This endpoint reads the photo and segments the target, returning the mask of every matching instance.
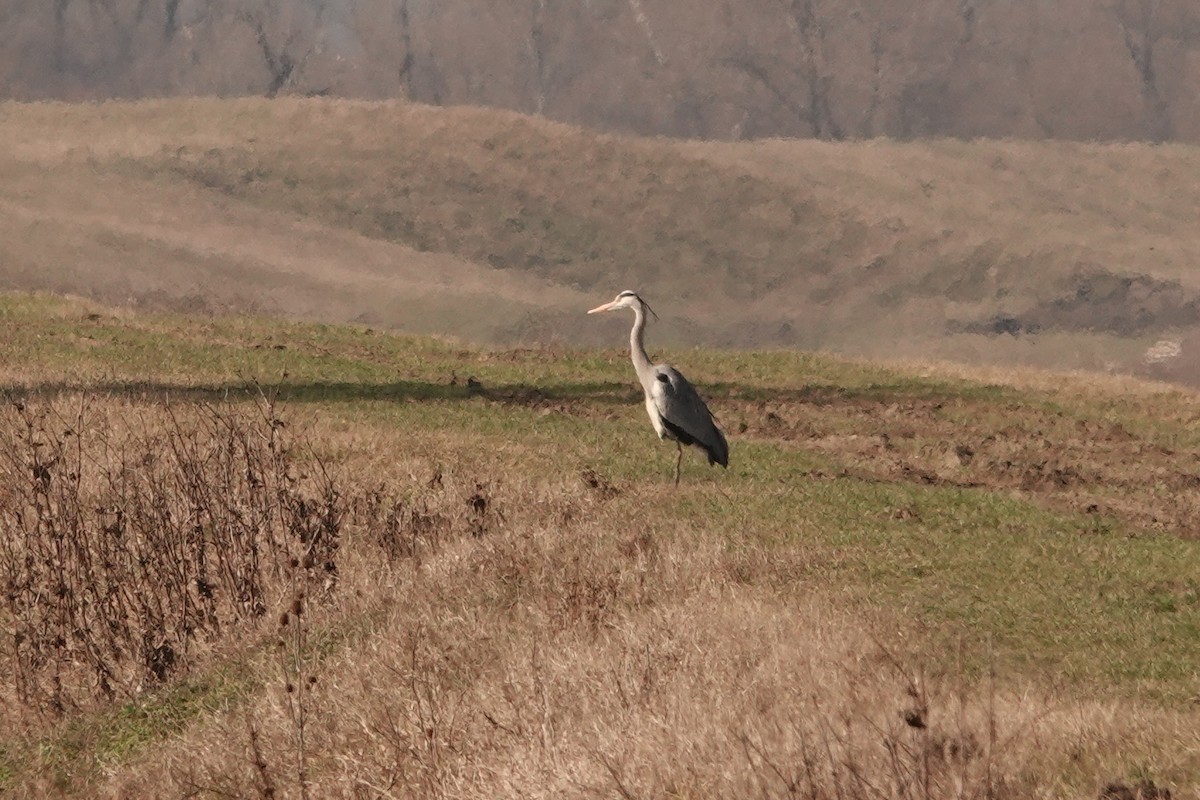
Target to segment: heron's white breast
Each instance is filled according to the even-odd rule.
[[[647,396],[645,402],[646,409],[655,430],[659,438],[662,439],[665,437],[665,429],[661,417],[652,397]]]

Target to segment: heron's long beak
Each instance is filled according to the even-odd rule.
[[[592,314],[600,312],[604,312],[612,309],[615,305],[615,301],[611,301],[601,305],[592,309],[587,312],[588,314]]]

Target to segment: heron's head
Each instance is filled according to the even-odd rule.
[[[610,311],[625,308],[634,308],[641,307],[648,311],[656,317],[657,316],[645,301],[636,293],[632,291],[626,290],[617,295],[613,301],[599,306],[588,311],[587,313],[591,314]]]

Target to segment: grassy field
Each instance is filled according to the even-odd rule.
[[[1113,371],[1136,368],[1145,349],[1160,338],[1183,338],[1200,328],[1200,283],[1191,267],[1200,257],[1200,237],[1190,211],[1200,204],[1200,151],[1191,146],[993,141],[846,142],[774,141],[722,144],[608,136],[502,111],[298,98],[0,105],[0,287],[71,292],[113,305],[185,312],[256,313],[460,338],[508,346],[549,342],[594,346],[614,340],[619,323],[580,326],[575,312],[627,288],[641,290],[668,320],[657,336],[666,344],[748,348],[797,347],[887,358],[938,357],[965,361]]]
[[[602,796],[643,797],[1043,797],[1196,796],[1200,785],[1200,499],[1200,404],[1192,394],[1130,379],[913,363],[887,366],[797,352],[666,351],[708,398],[732,442],[730,470],[712,470],[690,453],[679,488],[671,485],[673,450],[653,438],[624,349],[489,349],[347,327],[247,317],[152,315],[41,295],[1,295],[0,440],[2,627],[10,653],[0,671],[0,791],[7,796],[400,797]]]

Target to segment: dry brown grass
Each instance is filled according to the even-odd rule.
[[[683,529],[642,531],[620,525],[621,506],[579,486],[519,487],[496,498],[507,522],[484,537],[457,536],[416,562],[363,565],[339,588],[338,614],[370,618],[349,647],[309,665],[317,680],[307,698],[308,785],[302,791],[295,765],[295,728],[284,683],[262,664],[267,690],[254,703],[200,724],[149,757],[119,769],[105,784],[106,797],[152,793],[233,796],[273,796],[378,797],[821,797],[870,798],[1096,796],[1113,763],[1136,751],[1161,769],[1197,744],[1194,714],[1153,710],[1123,701],[1087,701],[1056,695],[1051,687],[925,675],[908,632],[888,614],[870,617],[846,613],[837,598],[806,590],[804,554],[728,548]],[[549,526],[529,499],[548,492],[559,513],[588,511],[588,517]],[[472,486],[443,486],[459,496]]]

